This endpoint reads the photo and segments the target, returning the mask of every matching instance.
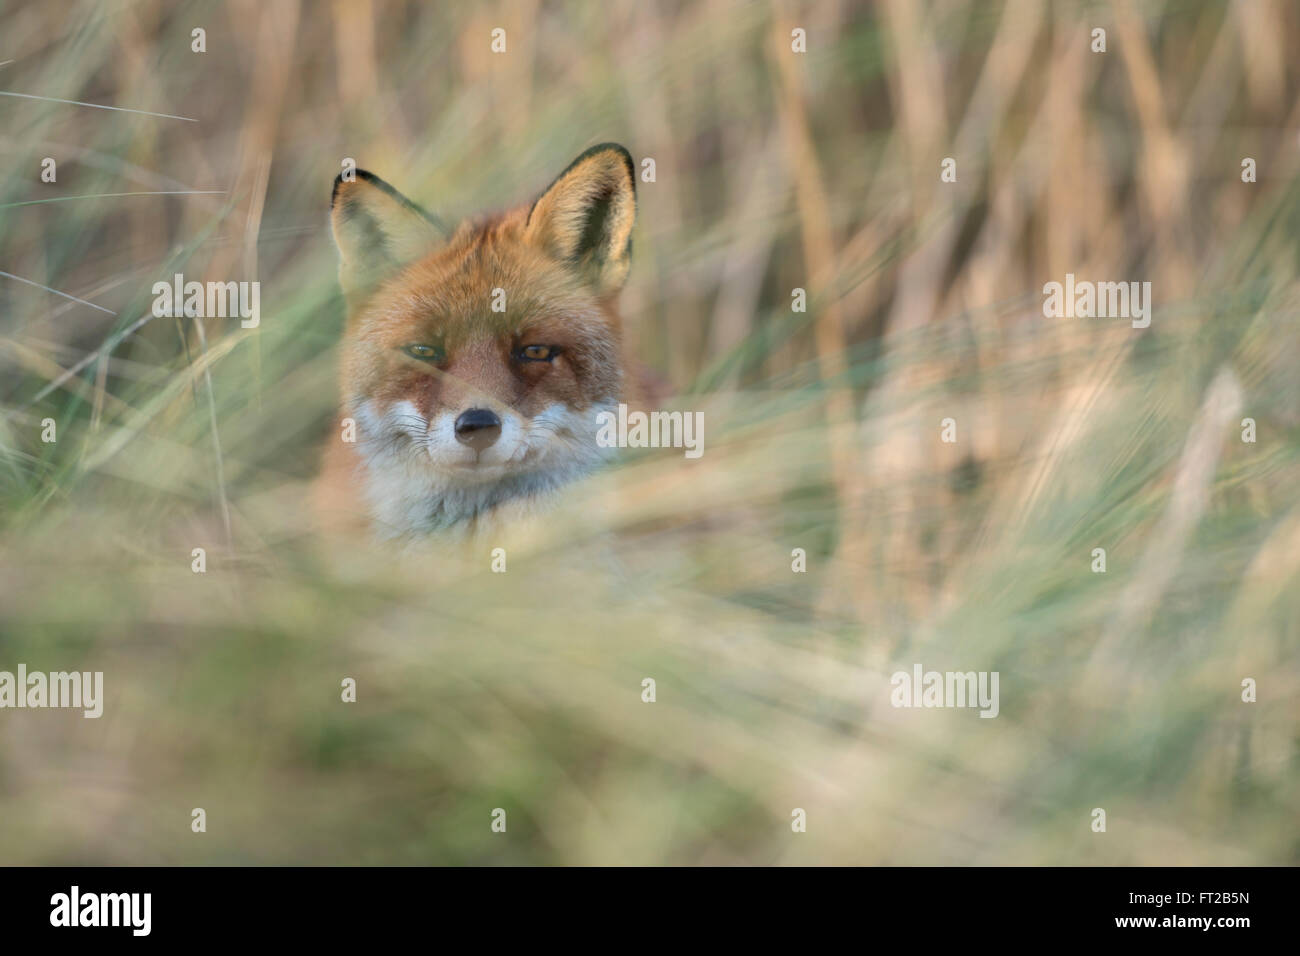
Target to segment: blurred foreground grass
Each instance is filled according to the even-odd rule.
[[[36,102],[0,102],[9,175],[0,185],[0,268],[112,309],[114,317],[0,278],[0,668],[103,670],[107,699],[101,720],[61,711],[0,712],[0,863],[1294,863],[1300,860],[1299,368],[1296,12],[1284,4],[667,4],[442,6],[277,3],[88,5],[79,19],[32,4],[5,5],[0,89],[191,116],[197,124]],[[450,217],[529,197],[585,145],[608,138],[657,160],[657,182],[643,184],[632,282],[623,298],[630,336],[705,417],[705,457],[641,453],[572,490],[540,540],[509,544],[508,573],[491,574],[486,552],[331,550],[314,537],[303,505],[336,398],[332,346],[342,322],[325,213],[330,181],[347,155]],[[262,279],[262,327],[149,321],[150,285],[180,271],[197,279]],[[1044,320],[1040,289],[1065,275],[1153,281],[1156,309],[1148,331],[1119,320]],[[927,669],[1001,672],[1001,714],[891,708],[889,674],[919,662]],[[203,196],[36,200],[172,188],[225,191]],[[959,181],[943,192],[937,173],[942,156],[958,157]],[[792,23],[809,30],[804,58],[785,55]],[[505,25],[513,52],[493,60],[487,35]],[[1111,31],[1104,57],[1086,46],[1094,21]],[[189,53],[192,26],[207,25],[208,53]],[[1239,181],[1241,156],[1259,160],[1260,182]],[[39,182],[43,156],[59,157],[58,183]],[[791,288],[809,290],[809,312],[791,313]],[[208,833],[190,833],[191,808],[207,810]],[[1092,808],[1107,809],[1108,833],[1090,832]],[[342,678],[358,680],[357,703],[340,702]],[[790,833],[794,807],[808,811],[808,833]],[[807,550],[808,573],[791,573],[791,549]],[[1259,702],[1240,702],[1245,677],[1259,681]],[[192,548],[207,549],[207,573],[191,573]],[[508,811],[507,834],[489,831],[495,807]],[[1107,548],[1107,573],[1091,573],[1093,548]],[[58,442],[39,441],[43,418],[57,420]],[[1258,442],[1240,441],[1243,417],[1256,419]],[[957,422],[957,443],[939,441],[942,419]]]

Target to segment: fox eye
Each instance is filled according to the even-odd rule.
[[[428,362],[441,361],[445,356],[445,350],[440,346],[421,344],[413,344],[402,347],[402,351],[407,355],[418,360]]]
[[[560,351],[558,347],[545,345],[530,345],[522,347],[518,351],[518,356],[524,360],[533,361],[548,361],[553,360]]]

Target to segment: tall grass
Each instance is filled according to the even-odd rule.
[[[111,314],[0,276],[0,669],[103,670],[108,700],[99,721],[64,711],[0,711],[0,863],[427,862],[644,863],[1297,863],[1300,607],[1300,400],[1297,10],[1280,2],[952,3],[311,3],[238,1],[0,6],[0,90],[186,117],[191,121],[0,95],[0,270],[111,310]],[[333,414],[341,305],[326,214],[331,181],[349,156],[449,219],[528,199],[585,146],[610,139],[656,161],[656,182],[640,182],[633,274],[622,301],[630,338],[707,423],[700,461],[666,450],[635,455],[573,490],[536,537],[508,541],[505,575],[476,550],[333,548],[315,537],[304,503]],[[262,327],[150,318],[151,285],[173,276],[262,281]],[[889,675],[919,662],[928,669],[1001,672],[1001,714],[891,708]],[[1043,283],[1079,277],[1153,282],[1153,324],[1042,317]],[[942,158],[957,159],[957,183],[939,181]],[[507,30],[507,53],[490,53],[492,28]],[[808,53],[790,52],[792,28],[806,29]],[[1095,26],[1107,29],[1107,53],[1089,50]],[[791,833],[792,809],[808,811],[807,833]],[[1258,182],[1241,182],[1242,158],[1257,160]],[[357,703],[339,700],[344,677],[357,680]],[[194,807],[207,810],[207,833],[190,832]],[[1258,681],[1258,702],[1241,702],[1242,679]],[[39,180],[45,156],[57,160],[57,183]],[[193,28],[206,29],[207,53],[190,52]],[[807,290],[808,312],[791,311],[793,288]],[[807,551],[807,573],[791,572],[792,549]],[[1107,833],[1090,830],[1095,807],[1108,811]]]

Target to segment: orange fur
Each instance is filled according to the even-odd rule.
[[[360,171],[355,182],[336,182],[331,221],[340,252],[340,279],[349,306],[340,366],[341,411],[316,490],[316,502],[330,524],[357,528],[366,523],[383,538],[470,529],[503,508],[538,508],[559,486],[596,466],[608,454],[594,446],[594,414],[619,403],[645,404],[645,376],[627,371],[638,366],[625,352],[617,295],[628,272],[636,196],[631,159],[623,148],[608,144],[583,153],[535,203],[459,227],[445,239],[432,219],[377,178]],[[469,447],[468,410],[500,421],[494,441],[491,426],[477,435],[492,445]],[[356,442],[343,441],[345,419],[356,422]],[[524,356],[549,350],[551,358],[534,360]]]

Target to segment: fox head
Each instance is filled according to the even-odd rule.
[[[597,444],[598,413],[614,408],[623,396],[624,376],[616,299],[629,270],[636,202],[633,160],[623,146],[604,144],[585,151],[532,203],[450,230],[379,178],[358,169],[354,178],[337,178],[331,202],[332,230],[339,253],[339,279],[348,305],[341,368],[343,413],[356,420],[359,460],[369,479],[367,496],[378,519],[402,530],[437,530],[514,498],[547,490],[591,470],[608,452]]]

